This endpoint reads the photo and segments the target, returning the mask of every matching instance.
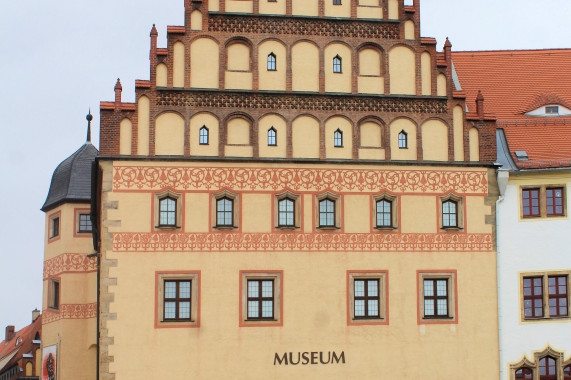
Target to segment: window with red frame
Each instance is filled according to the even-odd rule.
[[[568,297],[567,276],[549,276],[548,279],[549,305],[549,313],[550,317],[568,317]]]
[[[533,373],[531,369],[527,368],[523,368],[518,370],[515,372],[515,379],[518,380],[520,379],[525,380],[532,380],[533,378]]]
[[[557,376],[556,361],[554,358],[548,356],[541,359],[539,363],[540,365],[540,375],[539,380],[557,380]]]
[[[546,188],[546,210],[548,216],[564,216],[564,198],[563,200],[564,188]]]
[[[534,188],[536,189],[523,189],[522,191],[523,213],[523,217],[536,217],[540,216],[540,204],[539,199],[540,193],[540,189]]]
[[[543,290],[542,277],[525,277],[523,280],[524,290],[524,315],[525,319],[540,318],[544,316],[543,309]]]

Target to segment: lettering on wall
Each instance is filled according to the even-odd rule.
[[[275,353],[274,360],[274,366],[293,365],[322,365],[345,364],[345,355],[343,351],[339,354],[333,351],[334,352],[299,352],[295,353],[291,352],[286,352],[281,355],[279,353]]]

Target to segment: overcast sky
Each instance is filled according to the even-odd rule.
[[[20,0],[2,2],[0,17],[0,170],[0,207],[2,218],[0,222],[0,341],[4,339],[4,326],[14,324],[18,330],[31,322],[31,310],[41,307],[45,215],[39,210],[47,195],[52,174],[58,164],[85,143],[86,124],[85,117],[90,107],[94,116],[94,145],[99,146],[99,101],[114,100],[113,86],[119,76],[123,85],[123,101],[134,101],[134,79],[149,79],[149,33],[153,22],[158,26],[160,47],[166,47],[166,25],[183,25],[183,0]],[[421,0],[422,36],[437,38],[440,50],[446,37],[450,38],[454,50],[477,50],[571,48],[571,0]]]

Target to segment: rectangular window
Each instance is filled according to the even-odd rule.
[[[543,290],[542,277],[528,277],[523,279],[524,295],[524,312],[525,318],[538,318],[543,317]]]
[[[348,303],[348,324],[387,324],[388,320],[386,302],[388,294],[387,289],[387,285],[388,271],[347,271]]]
[[[324,199],[319,202],[319,227],[335,227],[335,200],[328,199]]]
[[[85,214],[81,213],[79,215],[79,225],[78,232],[81,233],[91,233],[92,231],[92,226],[91,219],[89,214]]]
[[[452,271],[448,272],[444,271],[429,271],[425,273],[418,271],[419,309],[419,324],[442,323],[457,323],[456,275],[456,271]]]
[[[278,221],[279,219],[278,226],[281,227],[295,227],[295,201],[289,198],[285,198],[278,201],[278,206],[279,212]]]
[[[568,317],[568,276],[549,276],[548,279],[549,305],[549,313],[550,317]]]
[[[247,327],[281,326],[283,315],[283,284],[282,279],[283,275],[283,271],[240,271],[240,286],[241,292],[240,315],[240,326]]]
[[[565,216],[564,209],[564,202],[563,197],[564,189],[559,187],[555,188],[546,188],[546,206],[547,216]],[[525,211],[525,205],[524,208]]]
[[[536,217],[540,216],[540,203],[539,199],[540,189],[536,188],[531,189],[522,189],[522,199],[523,213],[523,217]]]
[[[60,232],[60,220],[59,216],[57,216],[50,219],[50,231],[49,238],[52,239],[59,236]]]
[[[60,283],[59,279],[53,279],[53,278],[49,280],[48,297],[48,307],[52,309],[58,310],[60,305]]]
[[[545,108],[546,114],[551,115],[555,115],[559,114],[559,106],[546,106]]]
[[[200,289],[200,272],[172,271],[174,272],[156,272],[156,309],[155,328],[166,328],[199,327],[200,321],[200,309],[199,305]]]
[[[342,5],[342,1],[340,0],[333,0],[333,5]]]
[[[217,217],[216,216],[217,226],[233,226],[233,200],[225,197],[224,198],[218,199],[216,203],[216,211]]]

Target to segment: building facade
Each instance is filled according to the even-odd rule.
[[[498,162],[502,164],[498,179],[501,195],[497,210],[498,252],[498,282],[501,379],[571,380],[571,320],[568,307],[571,266],[569,255],[570,236],[565,233],[571,228],[568,211],[569,189],[571,181],[571,110],[571,50],[536,50],[526,51],[460,52],[453,54],[453,60],[462,86],[470,99],[475,99],[479,89],[485,93],[486,109],[495,114],[498,120],[497,142]]]
[[[14,326],[7,326],[5,330],[5,339],[0,342],[0,380],[12,380],[16,379],[25,380],[38,380],[40,372],[40,361],[41,355],[40,351],[41,339],[41,318],[39,309],[32,312],[32,323],[17,332]]]
[[[434,39],[420,37],[419,0],[408,6],[401,0],[374,1],[228,0],[214,1],[184,0],[185,25],[168,27],[167,48],[158,48],[156,28],[150,34],[150,79],[135,82],[136,103],[121,102],[122,85],[117,81],[114,102],[101,102],[100,151],[96,160],[90,197],[96,257],[89,258],[92,248],[72,239],[61,246],[61,253],[69,252],[68,243],[89,262],[81,275],[85,286],[97,285],[94,292],[85,291],[84,305],[95,305],[99,340],[83,332],[84,352],[68,353],[60,341],[59,367],[62,374],[78,354],[98,357],[96,370],[84,372],[102,379],[162,378],[267,379],[424,378],[428,379],[497,378],[499,374],[497,313],[495,219],[497,191],[495,118],[485,113],[482,99],[478,99],[476,112],[466,112],[466,97],[453,77],[451,43],[438,53]],[[62,276],[59,291],[70,296],[79,288]],[[95,321],[89,314],[76,325],[77,333]],[[64,204],[69,225],[76,206]]]

